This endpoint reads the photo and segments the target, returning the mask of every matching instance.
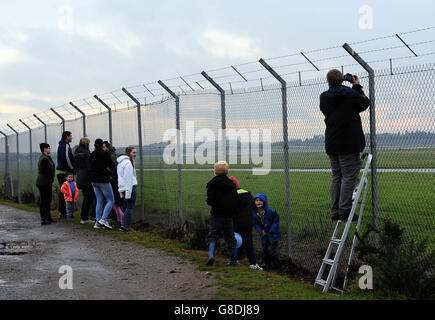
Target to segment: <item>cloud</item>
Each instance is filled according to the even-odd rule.
[[[142,39],[134,34],[130,32],[123,30],[112,30],[110,27],[102,25],[89,25],[85,26],[78,26],[73,33],[81,37],[87,38],[93,41],[97,41],[102,42],[116,51],[121,54],[129,56],[134,48],[139,47],[142,43]]]
[[[29,114],[40,110],[32,106],[28,105],[21,104],[17,104],[0,101],[0,113],[2,115],[2,119],[4,115],[15,115],[16,118],[20,117],[24,114],[29,113]]]
[[[23,57],[19,50],[15,48],[8,46],[4,45],[0,42],[0,64],[6,64],[15,63],[21,60],[22,60]]]
[[[261,56],[261,50],[253,40],[247,37],[238,36],[238,35],[217,30],[207,30],[202,33],[202,38],[200,42],[203,49],[207,51],[216,57],[223,58],[228,58],[251,59]]]
[[[51,97],[35,94],[28,91],[15,91],[17,92],[1,93],[0,94],[0,101],[3,100],[9,100],[14,99],[12,100],[27,101],[41,101],[49,103],[53,103],[56,99]]]

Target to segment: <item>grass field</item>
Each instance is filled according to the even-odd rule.
[[[381,220],[391,218],[405,228],[408,236],[415,239],[429,237],[430,247],[435,247],[435,173],[378,172],[379,216]],[[331,172],[290,172],[290,212],[291,238],[295,246],[301,247],[307,253],[301,259],[313,260],[317,251],[326,245],[334,227],[330,219],[330,199],[329,192]],[[152,217],[152,222],[167,225],[179,221],[178,212],[178,183],[176,171],[144,171],[145,189],[145,219]],[[230,174],[237,177],[242,187],[251,191],[253,195],[263,192],[268,196],[270,205],[277,210],[281,218],[281,225],[283,232],[287,232],[285,201],[284,174],[280,172],[272,172],[264,176],[255,176],[249,171],[243,172],[230,170]],[[212,166],[202,166],[210,171],[184,171],[182,175],[183,197],[183,216],[190,221],[205,221],[209,216],[209,208],[205,203],[206,184],[212,177]],[[389,150],[378,153],[378,165],[383,168],[435,168],[435,150]],[[305,168],[330,168],[327,156],[322,153],[292,153],[290,159],[291,167]],[[29,163],[21,163],[21,190],[28,190],[30,186]],[[371,210],[371,197],[369,192],[364,215],[363,226],[372,223]],[[168,168],[161,164],[161,158],[145,157],[146,168]],[[275,167],[281,167],[279,157],[273,157]],[[14,165],[10,164],[12,176],[16,175]],[[138,198],[136,209],[140,209],[140,199]],[[141,217],[138,211],[135,218]],[[242,167],[231,165],[231,168]]]
[[[396,168],[400,169],[409,168],[435,168],[435,148],[419,149],[404,149],[378,148],[377,153],[377,160],[378,168],[385,168],[383,169]],[[289,166],[293,169],[330,169],[330,164],[329,159],[322,149],[314,150],[309,148],[301,153],[300,148],[296,151],[290,148],[289,153]],[[156,155],[144,155],[144,168],[176,168],[176,165],[167,165],[163,163],[161,154]],[[284,164],[282,150],[276,150],[271,157],[271,169],[284,168]],[[251,168],[253,164],[241,164],[241,158],[239,153],[237,164],[231,165],[232,168]],[[198,168],[205,167],[197,164],[184,164],[182,168]]]
[[[408,234],[417,237],[430,236],[431,243],[435,244],[435,174],[425,173],[381,173],[378,175],[379,213],[380,219],[391,218],[407,230]],[[318,224],[331,225],[329,214],[330,201],[329,190],[331,174],[320,172],[291,172],[290,177],[290,195],[291,225],[295,236],[308,236],[304,233],[312,229],[312,238],[324,237],[311,225]],[[165,172],[154,171],[145,173],[145,201],[147,210],[160,211],[175,211],[177,203],[176,191],[177,181],[177,172]],[[284,178],[282,173],[273,172],[265,176],[255,176],[248,172],[234,172],[242,187],[251,191],[253,195],[264,191],[269,199],[270,206],[276,209],[280,213],[282,229],[286,231]],[[205,202],[206,183],[211,179],[212,175],[206,172],[183,172],[183,208],[187,218],[197,214],[208,215],[209,209]],[[365,223],[371,222],[371,198],[369,193],[365,209]],[[167,190],[168,186],[173,191]]]
[[[281,275],[273,272],[250,270],[247,266],[247,261],[241,261],[241,267],[229,269],[226,265],[227,257],[217,253],[215,265],[208,267],[203,265],[209,253],[203,250],[189,250],[185,243],[163,237],[157,230],[125,233],[124,231],[92,230],[121,241],[132,242],[151,248],[158,248],[188,260],[197,265],[200,270],[207,272],[209,276],[216,278],[219,288],[214,299],[221,300],[341,300],[372,300],[377,299],[376,292],[365,292],[360,290],[355,281],[343,296],[332,291],[327,294],[322,294],[320,290],[313,287],[313,281],[305,276],[299,275]],[[34,205],[18,204],[0,200],[0,204],[11,206],[23,210],[31,211],[37,213],[40,209]],[[91,229],[93,225],[80,225],[78,215],[72,220],[59,223],[76,224],[81,228]],[[52,215],[56,214],[53,210]]]

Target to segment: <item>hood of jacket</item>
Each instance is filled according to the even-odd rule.
[[[74,153],[74,157],[79,158],[86,158],[90,156],[90,151],[86,148],[83,146],[79,146],[76,148],[74,148],[73,155]]]
[[[234,182],[231,180],[225,175],[218,175],[220,176],[215,176],[207,185],[207,189],[209,186],[213,186],[213,187],[225,192],[230,192],[234,187]]]
[[[131,164],[130,159],[127,155],[120,155],[117,159],[117,161],[119,165],[123,163],[125,161],[129,161]]]
[[[337,97],[352,96],[356,96],[358,93],[356,91],[349,87],[342,85],[337,85],[332,87],[331,87],[326,91],[324,92],[326,96],[331,97]]]
[[[264,202],[264,206],[267,212],[268,211],[269,211],[268,201],[266,195],[264,193],[260,193],[260,194],[255,195],[254,200],[254,207],[255,205],[255,199],[259,198],[260,199]]]

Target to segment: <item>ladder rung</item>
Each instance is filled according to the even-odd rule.
[[[332,259],[323,259],[323,261],[324,263],[332,266],[334,262]]]
[[[333,243],[339,245],[341,243],[341,239],[335,238],[331,238],[331,243]]]
[[[335,290],[343,294],[344,292],[345,291],[336,287],[331,287],[331,289]]]
[[[319,279],[315,281],[315,284],[317,284],[324,287],[325,285],[326,287],[326,281],[321,279]]]

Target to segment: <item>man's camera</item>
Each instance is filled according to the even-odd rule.
[[[344,75],[343,78],[344,81],[347,81],[353,84],[354,82],[354,76],[352,74],[348,73]]]

